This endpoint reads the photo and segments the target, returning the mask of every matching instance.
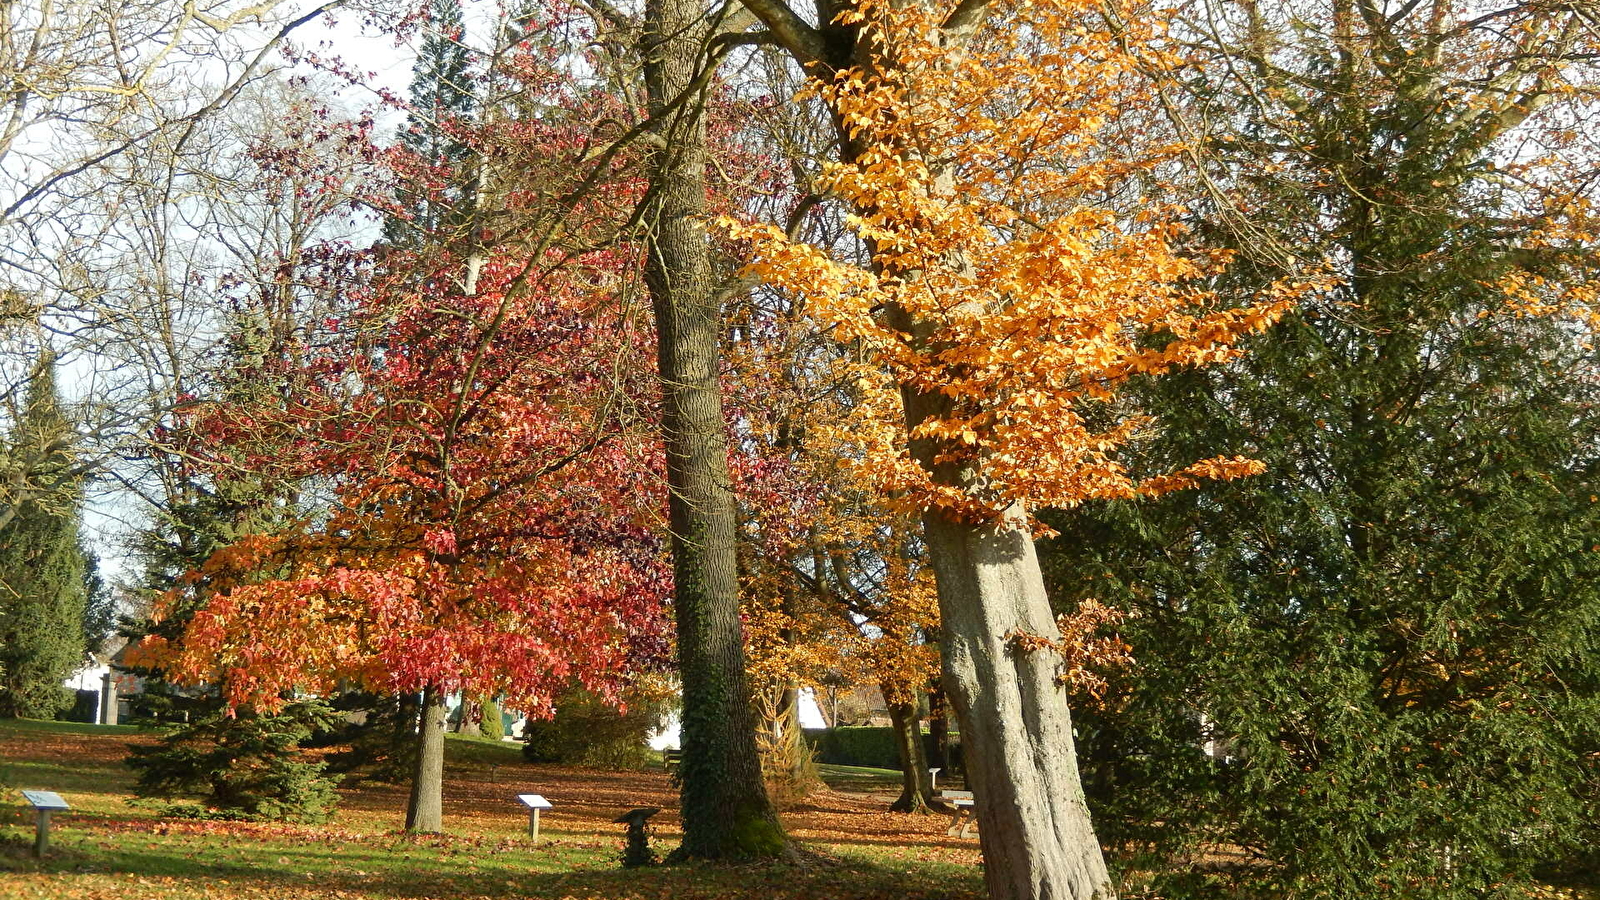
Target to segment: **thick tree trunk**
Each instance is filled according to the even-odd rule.
[[[945,805],[934,797],[921,732],[921,721],[915,700],[908,703],[887,702],[887,707],[896,739],[902,773],[902,793],[889,809],[895,812],[917,813],[926,812],[930,807],[941,808]]]
[[[967,786],[973,791],[989,896],[995,900],[1105,900],[1116,896],[1092,828],[1078,772],[1070,713],[1058,682],[1059,658],[1047,651],[1020,652],[1009,637],[1018,631],[1054,638],[1058,636],[1030,536],[1017,511],[1006,528],[967,525],[935,512],[925,516],[925,535],[937,578],[943,630],[944,686],[960,725]]]
[[[447,709],[441,692],[431,687],[424,692],[419,725],[416,733],[417,749],[407,810],[406,831],[420,833],[436,833],[442,831],[442,787]]]
[[[702,74],[712,24],[698,0],[647,0],[641,45],[649,113],[659,119],[655,130],[661,137],[650,165],[651,202],[643,222],[649,239],[646,278],[657,318],[659,375],[663,391],[662,431],[667,455],[679,666],[683,688],[681,789],[684,838],[673,859],[769,856],[786,852],[787,843],[763,784],[745,672],[735,548],[736,518],[719,384],[720,305],[716,295],[704,219],[707,157],[701,95],[679,102]]]

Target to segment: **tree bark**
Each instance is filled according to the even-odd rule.
[[[929,690],[929,730],[931,738],[931,749],[928,754],[928,766],[939,768],[947,777],[953,774],[949,753],[949,727],[947,706],[942,684],[933,684]]]
[[[444,746],[447,711],[442,694],[435,688],[429,687],[424,691],[419,725],[417,731],[417,750],[406,817],[406,831],[418,833],[442,833],[442,786],[444,762]]]
[[[1016,509],[1003,526],[977,526],[955,521],[935,510],[924,517],[925,535],[937,578],[944,639],[942,646],[944,687],[960,723],[966,784],[973,792],[989,896],[998,900],[1106,900],[1116,895],[1091,825],[1078,770],[1071,719],[1063,691],[1056,681],[1060,659],[1047,651],[1027,653],[1016,650],[1010,636],[1018,631],[1053,638],[1060,637],[1046,597],[1031,538]]]
[[[460,710],[460,715],[456,727],[456,733],[468,735],[481,736],[482,706],[480,701],[469,699],[463,695]]]
[[[944,804],[933,796],[933,790],[921,734],[921,719],[914,699],[910,702],[885,702],[895,734],[902,772],[902,793],[889,809],[894,812],[917,813],[925,812],[932,808],[943,808]],[[886,688],[885,697],[889,696]]]
[[[736,509],[727,464],[727,440],[718,379],[721,313],[705,230],[706,148],[703,89],[696,86],[707,62],[706,48],[714,23],[697,0],[647,0],[641,45],[648,110],[659,138],[649,163],[650,201],[644,220],[647,236],[646,279],[656,316],[659,375],[662,386],[662,431],[667,457],[679,668],[683,687],[681,791],[684,840],[671,858],[743,858],[784,854],[788,845],[763,784],[745,671],[735,547]]]

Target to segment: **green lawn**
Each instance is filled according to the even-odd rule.
[[[342,809],[327,826],[160,819],[155,804],[133,798],[131,773],[119,762],[128,743],[155,739],[140,729],[22,721],[0,725],[0,900],[141,900],[145,898],[320,900],[575,898],[762,898],[797,900],[825,897],[971,900],[982,895],[974,842],[944,837],[941,820],[888,815],[880,798],[817,801],[786,815],[784,822],[806,851],[789,863],[739,866],[679,866],[625,871],[619,867],[622,831],[609,820],[633,804],[666,806],[656,840],[659,853],[677,843],[673,790],[662,772],[618,773],[528,765],[516,744],[452,735],[447,747],[446,836],[410,837],[398,832],[404,800],[403,787],[352,782],[341,787]],[[32,816],[12,789],[25,787],[58,790],[73,804],[73,811],[58,815],[48,859],[31,859]],[[524,814],[510,799],[526,789],[547,794],[558,806],[544,821],[544,840],[536,846],[526,840]],[[892,787],[898,782],[894,771],[825,767],[830,782],[840,791]]]
[[[0,720],[0,740],[15,738],[22,738],[30,734],[61,734],[108,735],[152,733],[148,730],[132,725],[99,725],[70,722],[26,719]]]

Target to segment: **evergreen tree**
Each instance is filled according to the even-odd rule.
[[[321,699],[301,698],[272,715],[226,707],[221,684],[186,689],[169,683],[159,669],[135,668],[145,683],[138,710],[146,718],[184,722],[153,747],[131,746],[127,764],[139,773],[138,792],[146,796],[196,796],[202,805],[173,807],[174,813],[257,819],[323,820],[336,804],[335,781],[324,775],[325,763],[306,760],[301,745],[316,733],[334,727],[335,716]],[[132,548],[144,567],[142,588],[151,593],[175,594],[183,600],[160,622],[129,622],[125,634],[134,639],[153,633],[175,640],[212,593],[227,586],[192,577],[215,552],[250,534],[264,533],[296,515],[296,486],[245,473],[203,478],[182,464],[182,443],[193,438],[180,430],[167,434],[179,463],[168,486],[169,496],[152,527],[136,537]],[[247,319],[235,322],[228,353],[230,365],[220,373],[214,391],[223,397],[281,396],[285,386],[270,374],[271,334]]]
[[[114,596],[100,573],[98,556],[80,539],[79,546],[84,563],[84,579],[85,604],[82,622],[83,637],[86,651],[94,655],[102,652],[105,642],[117,631],[117,607]]]
[[[1453,898],[1503,896],[1536,864],[1570,854],[1593,815],[1593,754],[1600,741],[1600,433],[1595,358],[1579,327],[1554,315],[1521,316],[1507,288],[1539,275],[1549,298],[1593,267],[1592,247],[1559,239],[1561,224],[1531,190],[1553,172],[1501,173],[1520,164],[1508,142],[1533,134],[1541,90],[1560,91],[1548,66],[1567,13],[1521,12],[1522,54],[1492,61],[1469,30],[1419,4],[1394,15],[1271,22],[1220,2],[1216,22],[1244,22],[1241,44],[1224,48],[1257,83],[1239,106],[1218,182],[1254,203],[1238,228],[1211,228],[1211,239],[1242,254],[1218,289],[1241,300],[1293,271],[1282,247],[1329,263],[1332,283],[1230,365],[1152,382],[1143,395],[1164,431],[1148,449],[1153,470],[1206,453],[1244,451],[1266,463],[1267,475],[1056,516],[1062,535],[1045,553],[1058,605],[1093,596],[1134,612],[1123,629],[1138,661],[1107,710],[1086,710],[1079,722],[1087,791],[1107,843],[1163,873],[1164,896]],[[1251,863],[1210,873],[1173,861],[1209,845],[1244,851]],[[1514,78],[1533,55],[1546,61]]]
[[[460,217],[451,211],[470,195],[466,169],[473,152],[460,138],[461,130],[476,111],[477,103],[470,53],[463,42],[464,24],[461,0],[431,0],[409,91],[411,110],[399,134],[401,144],[414,153],[421,168],[403,189],[402,200],[409,219],[391,218],[384,232],[390,243],[405,244],[431,241]],[[447,187],[441,191],[429,186],[442,178]]]
[[[86,562],[79,536],[82,495],[81,480],[73,474],[78,462],[73,430],[64,413],[56,383],[54,357],[44,353],[38,361],[29,382],[26,404],[4,448],[8,461],[48,488],[29,492],[13,518],[0,531],[0,717],[49,717],[72,704],[71,693],[63,688],[63,681],[83,664],[85,653]]]
[[[302,760],[299,746],[316,732],[333,726],[333,715],[325,704],[315,700],[298,700],[274,715],[260,715],[251,710],[225,711],[218,706],[206,712],[190,724],[166,736],[158,746],[131,745],[128,764],[138,772],[137,792],[144,796],[194,795],[202,798],[203,806],[177,805],[168,808],[167,814],[207,817],[323,822],[336,806],[335,782],[323,776],[324,763]]]

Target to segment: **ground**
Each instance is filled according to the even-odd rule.
[[[358,781],[342,786],[340,810],[330,823],[316,826],[160,819],[155,805],[132,797],[132,773],[120,763],[128,743],[152,743],[155,737],[133,728],[0,721],[0,786],[57,790],[74,808],[54,819],[51,855],[41,863],[30,858],[34,818],[11,789],[0,794],[0,900],[142,900],[146,898],[207,898],[213,900],[358,900],[534,898],[760,898],[764,900],[903,898],[976,898],[983,895],[976,840],[946,837],[946,818],[885,813],[899,773],[824,767],[832,788],[784,812],[784,825],[808,850],[799,863],[734,867],[698,866],[621,870],[622,826],[611,823],[618,814],[636,806],[659,806],[653,845],[662,856],[680,839],[676,794],[662,770],[622,773],[524,763],[517,745],[451,736],[445,797],[445,837],[410,838],[402,834],[404,788]],[[526,813],[513,798],[520,793],[542,793],[556,805],[541,820],[541,843],[529,845]]]

